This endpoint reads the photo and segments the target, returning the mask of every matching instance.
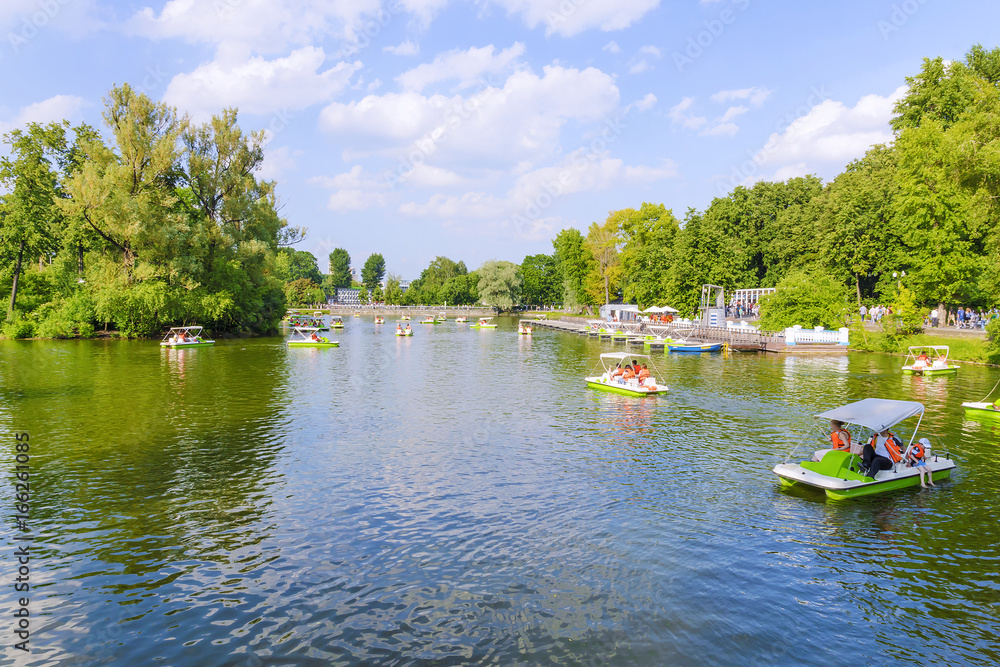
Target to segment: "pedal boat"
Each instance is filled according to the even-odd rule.
[[[410,321],[411,317],[407,315],[403,315],[400,317],[400,321]]]
[[[435,319],[435,322],[440,323],[446,322],[447,320],[447,313],[445,312],[439,312]]]
[[[413,336],[413,331],[409,328],[409,324],[405,328],[400,326],[399,323],[405,320],[401,320],[397,322],[397,328],[394,335],[402,337],[405,336]]]
[[[419,323],[426,324],[437,324],[438,322],[435,317],[435,316],[431,314],[427,314],[423,319],[419,321]]]
[[[287,341],[288,348],[297,347],[324,348],[336,347],[340,345],[338,341],[332,341],[325,337],[319,337],[319,340],[313,340],[311,335],[324,329],[317,327],[294,327],[291,336]]]
[[[498,325],[492,321],[495,319],[492,317],[481,317],[476,324],[470,325],[469,329],[496,329]]]
[[[948,362],[949,346],[941,346],[925,345],[923,346],[909,346],[907,358],[902,368],[904,374],[931,376],[957,373],[960,367]],[[926,356],[926,361],[917,358],[922,355]]]
[[[629,396],[637,396],[641,397],[658,395],[668,392],[668,387],[655,379],[657,372],[651,358],[647,355],[622,352],[602,353],[592,373],[601,368],[603,373],[585,378],[588,388],[616,393]],[[634,360],[639,360],[650,368],[651,376],[641,385],[637,379],[623,380],[616,378],[612,379],[611,374],[618,364],[625,362],[630,363]]]
[[[966,402],[961,404],[965,410],[966,416],[975,417],[990,417],[1000,419],[1000,408],[995,403],[983,402]]]
[[[374,322],[374,324],[378,325],[380,324],[384,324],[385,322],[384,318],[380,316],[376,316]]]
[[[518,326],[518,335],[526,335],[530,336],[533,332],[533,325],[534,320],[520,320]]]
[[[877,494],[920,485],[919,468],[909,467],[902,461],[895,463],[891,469],[879,471],[873,478],[860,472],[861,455],[827,448],[816,450],[811,459],[795,463],[779,463],[772,470],[779,477],[782,488],[795,487],[807,487],[824,491],[827,497],[839,500]],[[852,440],[855,444],[856,452],[860,450],[859,444],[868,442],[872,434],[891,428],[903,421],[919,415],[917,423],[907,447],[916,439],[925,406],[917,402],[869,398],[816,415],[821,421],[837,420],[845,424],[860,427],[852,432]],[[946,452],[942,455],[932,452],[928,449],[925,453],[926,468],[931,471],[934,482],[948,478],[956,465]]]
[[[331,317],[330,328],[335,329],[340,329],[344,328],[344,325],[342,317],[336,315]]]
[[[455,319],[455,322],[460,323],[464,323],[468,322],[468,318],[464,316],[460,316]]]
[[[166,334],[160,344],[161,347],[177,349],[183,348],[202,347],[213,346],[216,341],[201,337],[202,326],[190,326],[188,327],[172,327]],[[185,340],[181,340],[182,334]]]

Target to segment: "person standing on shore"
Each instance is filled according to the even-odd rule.
[[[861,303],[859,310],[860,317],[862,325],[865,321],[865,318],[868,311],[865,305]]]
[[[936,307],[930,311],[930,320],[932,328],[938,328],[939,320],[938,314],[938,310]]]

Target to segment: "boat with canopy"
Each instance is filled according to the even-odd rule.
[[[460,323],[464,323],[468,322],[468,317],[464,316],[465,315],[461,315],[455,318],[455,322]]]
[[[402,320],[397,321],[397,325],[395,333],[396,336],[412,336],[413,332],[409,325],[408,321]],[[403,322],[407,322],[404,328]]]
[[[447,313],[443,311],[439,312],[435,319],[435,321],[439,323],[448,321],[447,320]]]
[[[344,327],[344,325],[342,317],[338,315],[331,316],[330,328],[339,329]]]
[[[332,341],[325,337],[320,337],[317,333],[324,330],[318,327],[294,327],[291,336],[287,341],[287,347],[303,347],[324,348],[335,347],[339,346],[339,341]]]
[[[437,324],[438,322],[433,314],[426,314],[423,319],[420,320],[419,323],[426,324]]]
[[[518,326],[518,335],[532,335],[533,331],[533,326],[534,320],[520,320]]]
[[[380,324],[384,324],[385,322],[384,318],[381,316],[376,316],[374,320],[374,324],[378,325]]]
[[[480,317],[476,324],[470,325],[469,329],[496,329],[498,325],[492,321],[495,319],[492,317]]]
[[[657,372],[650,356],[625,352],[601,353],[598,363],[586,381],[589,388],[632,396],[649,396],[668,392],[668,387],[656,379]],[[596,375],[599,368],[602,372]]]
[[[172,327],[165,335],[159,346],[163,347],[177,349],[181,348],[206,347],[214,345],[215,341],[201,336],[203,327],[199,326],[188,326],[186,327]]]
[[[872,477],[864,468],[862,457],[863,443],[868,442],[875,433],[880,433],[916,416],[918,420],[906,447],[900,447],[904,454],[915,441],[924,412],[924,406],[918,402],[873,398],[868,398],[815,415],[818,420],[836,420],[845,426],[860,427],[851,432],[851,450],[827,448],[816,450],[810,459],[795,463],[786,462],[775,465],[772,471],[779,477],[782,487],[807,487],[823,491],[831,499],[848,499],[906,488],[920,484],[920,468],[908,465],[905,460],[895,461],[890,469],[877,471]],[[948,478],[957,464],[946,454],[931,453],[929,445],[923,444],[924,470],[929,471],[933,481]]]
[[[941,345],[921,345],[919,346],[910,346],[907,357],[902,368],[903,374],[909,374],[929,376],[957,373],[960,367],[952,364],[948,361],[949,346]]]

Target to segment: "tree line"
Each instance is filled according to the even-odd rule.
[[[507,310],[518,305],[558,305],[575,312],[620,299],[641,306],[668,305],[693,314],[704,283],[733,288],[777,287],[786,296],[776,300],[768,324],[780,329],[779,313],[802,304],[816,324],[835,325],[862,303],[892,303],[911,320],[928,307],[990,307],[1000,304],[1000,50],[975,45],[960,62],[926,58],[919,73],[906,79],[909,91],[894,107],[892,142],[874,146],[827,184],[814,175],[738,187],[703,210],[688,209],[680,220],[662,203],[612,211],[603,222],[557,233],[551,254],[528,255],[520,264],[493,260],[470,272],[463,262],[439,256],[403,292],[399,275],[388,274],[381,253],[369,256],[358,284],[351,281],[349,253],[340,247],[329,254],[330,273],[322,275],[313,254],[289,248],[306,233],[280,218],[273,183],[258,180],[254,173],[263,157],[264,133],[243,134],[231,109],[199,127],[127,86],[112,89],[104,105],[108,140],[87,125],[34,124],[6,135],[11,154],[0,161],[0,254],[2,277],[11,288],[5,335],[89,335],[96,326],[112,324],[125,335],[150,335],[170,323],[198,322],[216,330],[262,332],[274,328],[288,304],[325,302],[337,287],[357,286],[364,298],[391,304],[484,304]]]

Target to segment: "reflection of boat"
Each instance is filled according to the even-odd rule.
[[[469,329],[493,329],[497,328],[497,324],[493,322],[494,317],[480,317],[476,324],[470,325]]]
[[[332,341],[325,337],[319,337],[317,332],[323,330],[317,327],[294,327],[293,332],[287,343],[287,347],[307,347],[326,348],[339,346],[339,341]]]
[[[203,338],[200,336],[203,327],[199,326],[191,326],[187,327],[171,327],[159,345],[162,347],[179,348],[206,347],[214,345],[214,340]]]
[[[924,345],[920,346],[910,346],[906,360],[902,368],[902,373],[929,376],[956,373],[960,366],[950,364],[948,360],[949,346],[937,345]]]
[[[772,471],[779,476],[783,487],[804,486],[823,490],[829,498],[845,499],[880,493],[918,485],[921,479],[917,467],[908,467],[903,461],[895,462],[891,469],[878,471],[872,478],[860,470],[861,456],[844,450],[820,449],[814,453],[812,459],[798,463],[782,463],[775,466]],[[882,432],[914,416],[920,415],[909,444],[914,442],[924,411],[923,405],[916,402],[869,398],[816,415],[818,419],[839,421],[846,425],[860,426],[873,432]],[[947,455],[932,454],[928,449],[925,453],[926,469],[931,471],[934,480],[947,478],[956,465]],[[857,442],[866,442],[860,436]]]
[[[625,375],[630,373],[619,374],[615,371],[621,370],[622,363],[627,367],[634,364],[638,359],[641,365],[653,366],[652,360],[648,355],[644,355],[623,352],[619,353],[604,353],[600,355],[598,366],[604,371],[599,375],[594,375],[586,378],[587,387],[632,396],[644,396],[655,395],[668,392],[668,387],[664,384],[660,384],[655,377],[655,366],[652,370],[648,378],[641,380],[636,377],[625,379]]]
[[[396,336],[412,336],[413,332],[408,323],[405,328],[397,321],[397,327],[395,333]]]
[[[331,317],[331,321],[330,326],[332,328],[343,328],[344,324],[341,316],[336,315]]]
[[[533,331],[532,324],[533,320],[520,320],[518,327],[518,335],[532,335]]]

